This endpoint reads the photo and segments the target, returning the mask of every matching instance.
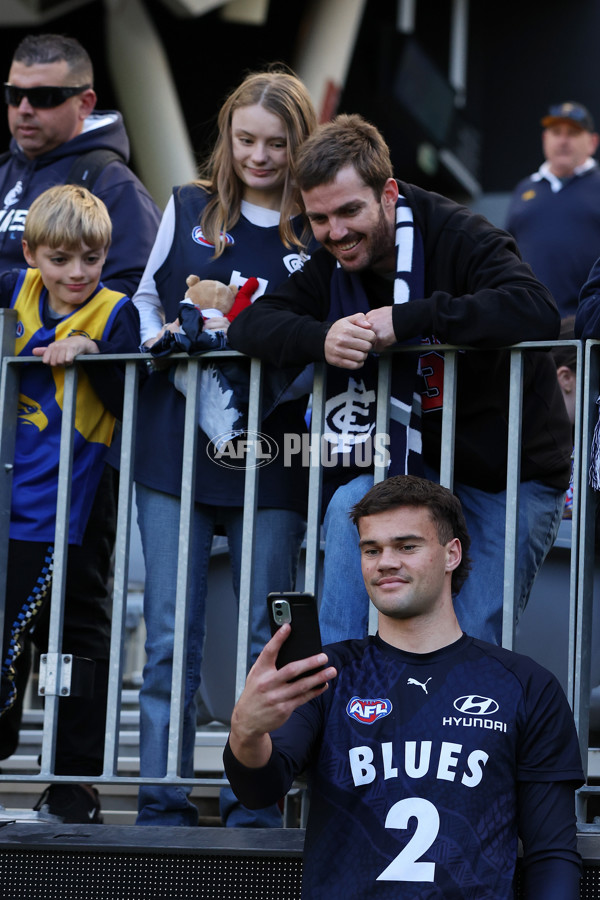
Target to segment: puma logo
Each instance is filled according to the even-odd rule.
[[[424,683],[419,682],[419,681],[412,677],[408,678],[407,685],[416,685],[422,688],[427,695],[428,693],[426,686],[431,679],[431,675]]]

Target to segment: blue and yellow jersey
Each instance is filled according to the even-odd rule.
[[[15,539],[37,541],[54,539],[61,426],[64,392],[64,367],[51,367],[37,362],[21,368],[12,498],[10,536]],[[18,312],[15,356],[30,356],[35,347],[44,347],[73,335],[82,334],[96,341],[107,341],[121,309],[131,301],[125,296],[100,286],[86,302],[61,319],[51,321],[44,314],[48,294],[37,268],[19,271],[9,305]],[[83,366],[78,373],[74,441],[69,542],[80,543],[101,472],[104,456],[111,442],[115,423],[114,415],[104,406],[93,387]]]

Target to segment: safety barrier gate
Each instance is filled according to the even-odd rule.
[[[54,564],[40,768],[25,774],[0,773],[0,782],[37,783],[73,781],[73,777],[54,775],[54,754],[59,698],[67,663],[60,655],[68,529],[75,395],[78,367],[118,360],[125,364],[124,411],[121,434],[120,481],[115,561],[108,707],[102,776],[76,779],[100,784],[178,783],[217,788],[223,785],[222,778],[182,778],[178,771],[183,711],[183,678],[186,641],[186,602],[189,580],[189,532],[193,508],[199,368],[211,356],[245,358],[231,350],[194,359],[185,357],[189,369],[185,424],[173,674],[168,766],[165,778],[147,778],[118,772],[118,757],[129,553],[132,518],[133,472],[140,359],[144,356],[86,356],[65,371],[65,379]],[[572,344],[577,350],[577,407],[574,431],[574,497],[570,556],[568,632],[563,636],[568,645],[567,696],[575,714],[584,760],[588,758],[591,639],[593,586],[595,497],[587,480],[592,433],[596,420],[596,399],[600,376],[597,342],[560,341],[541,343],[523,343],[507,349],[510,354],[510,387],[503,632],[503,644],[510,649],[515,641],[514,593],[522,399],[523,351]],[[19,370],[25,361],[14,357],[15,312],[0,311],[0,351],[3,357],[0,390],[0,596],[4,596],[12,468],[15,436]],[[311,448],[304,576],[304,589],[318,593],[321,545],[320,506],[322,471],[320,456],[325,410],[325,365],[317,363],[314,375],[310,437]],[[244,509],[244,539],[242,553],[235,687],[236,697],[243,688],[247,667],[248,619],[257,499],[256,447],[249,442]],[[482,350],[437,345],[434,352],[445,355],[440,483],[452,489],[458,352],[487,352]],[[376,432],[387,433],[392,353],[380,357]],[[249,433],[260,432],[262,368],[258,360],[246,360],[250,373]],[[589,783],[579,794],[578,815],[583,829],[600,831],[600,827],[586,822],[587,802],[600,788]],[[223,746],[226,735],[225,726],[219,733],[198,734],[197,746]],[[385,478],[385,466],[375,460],[375,480]],[[414,348],[400,348],[397,352],[416,352]],[[27,364],[43,364],[28,357]],[[3,618],[3,603],[0,607],[0,626]]]

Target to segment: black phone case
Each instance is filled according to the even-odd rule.
[[[281,668],[288,663],[299,659],[303,659],[321,652],[322,647],[316,602],[315,598],[312,594],[297,592],[273,592],[268,595],[267,600],[270,626],[272,635],[277,631],[280,626],[275,620],[273,612],[273,600],[283,599],[288,602],[291,613],[291,632],[279,651],[276,666]]]

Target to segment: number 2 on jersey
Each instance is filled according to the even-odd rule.
[[[422,798],[414,797],[402,799],[393,805],[386,816],[385,827],[392,829],[406,829],[411,818],[415,817],[417,821],[415,832],[408,843],[381,874],[376,878],[383,881],[434,882],[435,863],[418,861],[420,857],[432,846],[439,832],[440,818],[436,807],[429,801]]]

